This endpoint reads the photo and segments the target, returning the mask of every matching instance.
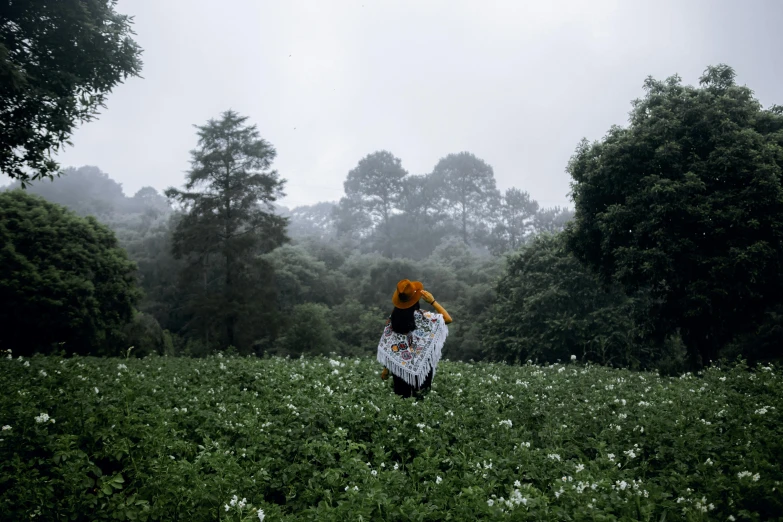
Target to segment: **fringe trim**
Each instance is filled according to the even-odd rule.
[[[389,369],[391,373],[402,379],[410,385],[418,389],[426,379],[431,369],[434,378],[437,366],[442,356],[442,348],[448,335],[448,329],[442,316],[437,319],[439,327],[435,337],[430,342],[431,348],[427,349],[423,363],[417,372],[412,371],[409,367],[400,365],[398,360],[388,355],[383,348],[384,342],[379,343],[377,354],[377,361]]]

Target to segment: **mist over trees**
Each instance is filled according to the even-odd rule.
[[[200,355],[230,348],[241,353],[292,355],[337,353],[355,355],[372,353],[391,306],[389,298],[398,279],[420,279],[453,316],[446,357],[465,360],[556,361],[571,357],[612,365],[674,372],[701,366],[722,357],[745,356],[753,361],[779,358],[783,327],[780,285],[783,145],[783,112],[777,107],[763,110],[747,88],[736,86],[730,67],[708,67],[699,87],[683,87],[678,78],[645,81],[645,98],[635,101],[628,128],[613,127],[601,142],[579,144],[570,165],[576,209],[543,208],[521,187],[498,189],[491,164],[466,151],[445,155],[427,174],[409,174],[402,159],[385,150],[365,154],[345,176],[343,199],[290,209],[276,205],[285,182],[272,167],[276,150],[245,117],[229,111],[197,128],[198,146],[191,153],[192,166],[183,189],[169,188],[164,196],[147,186],[128,198],[115,180],[95,167],[67,168],[55,182],[37,182],[26,189],[81,216],[92,216],[111,228],[118,244],[136,264],[135,283],[142,292],[121,328],[113,323],[101,346],[90,340],[94,353],[113,353],[132,345],[137,352]],[[4,202],[17,201],[17,181]]]

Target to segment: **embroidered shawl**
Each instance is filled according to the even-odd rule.
[[[448,334],[448,329],[444,322],[442,315],[417,310],[414,314],[416,329],[406,334],[398,334],[393,331],[390,323],[386,325],[379,343],[377,353],[377,360],[392,372],[412,386],[418,387],[424,382],[431,369],[434,377],[436,367],[441,358],[443,345]]]

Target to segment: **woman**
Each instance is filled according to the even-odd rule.
[[[404,397],[411,397],[416,392],[430,387],[438,363],[441,357],[442,346],[448,334],[447,324],[453,321],[444,308],[437,303],[431,293],[424,290],[421,282],[404,279],[398,283],[392,298],[394,308],[387,323],[378,346],[377,360],[385,365],[381,376],[385,381],[391,369],[395,393]],[[422,312],[419,303],[422,298],[436,309],[438,313]]]

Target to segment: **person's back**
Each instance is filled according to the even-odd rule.
[[[448,332],[446,325],[452,322],[451,316],[434,300],[432,294],[423,289],[423,285],[417,281],[402,280],[398,284],[392,299],[394,307],[380,341],[378,349],[378,360],[385,365],[381,378],[387,379],[390,367],[393,378],[393,388],[395,393],[404,397],[411,397],[415,392],[429,388],[441,355],[441,350]],[[434,307],[438,313],[422,312],[419,303],[421,298]]]

